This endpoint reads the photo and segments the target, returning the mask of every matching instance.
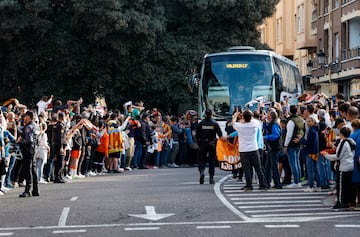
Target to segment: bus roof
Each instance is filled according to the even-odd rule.
[[[293,65],[291,66],[297,67],[297,64],[293,61],[283,56],[272,51],[266,50],[242,50],[238,51],[231,51],[215,53],[207,54],[204,57],[204,59],[208,57],[214,57],[224,55],[240,55],[244,54],[244,55],[248,54],[257,55],[264,55],[268,56],[275,57],[287,63]]]

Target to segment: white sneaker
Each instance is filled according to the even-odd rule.
[[[46,180],[42,179],[39,181],[39,184],[48,184],[48,182]]]
[[[72,177],[72,176],[67,175],[63,178],[70,180],[74,179]]]
[[[2,189],[0,190],[5,190],[7,192],[11,189],[5,187],[5,186],[0,188]]]
[[[295,188],[301,188],[301,186],[302,188],[301,183],[296,184],[294,183],[291,184],[284,187],[292,189]]]
[[[85,175],[80,174],[78,175],[77,175],[80,179],[85,178]]]
[[[125,167],[125,170],[130,171],[133,169],[129,167]]]
[[[0,196],[4,195],[4,194],[1,190],[0,192]]]
[[[173,167],[175,168],[179,168],[179,166],[177,164],[173,163]]]
[[[8,192],[8,191],[2,188],[1,187],[0,192],[1,192],[5,194]]]
[[[304,189],[304,192],[315,192],[315,189],[313,188],[307,187],[309,188]]]
[[[25,181],[24,181],[20,183],[18,183],[19,188],[20,187],[25,187],[26,185]]]
[[[91,171],[87,174],[90,176],[96,176],[96,173],[95,173]]]

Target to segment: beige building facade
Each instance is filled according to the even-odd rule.
[[[298,65],[305,82],[310,82],[312,89],[319,88],[323,92],[329,95],[334,95],[338,92],[341,92],[348,96],[353,95],[360,95],[360,0],[299,0],[293,1],[285,0],[281,0],[277,6],[273,16],[265,20],[263,25],[259,27],[262,42],[268,44],[274,51],[287,57],[295,61]]]

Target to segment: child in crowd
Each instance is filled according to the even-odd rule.
[[[159,166],[160,160],[161,144],[159,138],[160,131],[160,127],[159,126],[152,123],[151,123],[150,127],[151,131],[151,144],[148,145],[147,153],[147,157],[149,166],[148,168],[158,168]]]
[[[356,144],[354,140],[349,137],[351,133],[351,129],[347,127],[340,128],[340,142],[336,150],[336,154],[330,154],[324,151],[323,155],[328,159],[331,160],[339,160],[341,164],[337,168],[337,201],[333,208],[336,209],[343,208],[347,208],[351,202],[352,196],[352,189],[351,184],[352,186],[351,180],[354,167],[354,160],[355,150]]]
[[[306,139],[305,138],[301,138],[300,140],[301,144],[305,145],[306,157],[306,161],[307,173],[309,181],[309,187],[303,191],[307,192],[311,192],[315,191],[314,180],[315,177],[317,180],[317,185],[318,187],[320,183],[317,171],[317,163],[319,155],[319,128],[314,117],[308,117],[306,120],[306,124],[309,128],[309,130]]]

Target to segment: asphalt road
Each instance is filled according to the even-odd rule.
[[[18,198],[23,189],[19,188],[12,190],[7,194],[0,197],[0,236],[158,236],[314,236],[359,236],[360,222],[360,212],[352,211],[333,211],[331,207],[334,201],[334,196],[328,196],[326,192],[314,193],[304,193],[302,189],[292,190],[287,189],[277,190],[244,192],[239,189],[245,184],[232,179],[229,173],[217,170],[215,179],[216,185],[209,185],[207,177],[204,185],[198,185],[198,174],[196,168],[169,169],[136,170],[120,174],[112,174],[76,180],[66,184],[40,184],[40,197]]]

